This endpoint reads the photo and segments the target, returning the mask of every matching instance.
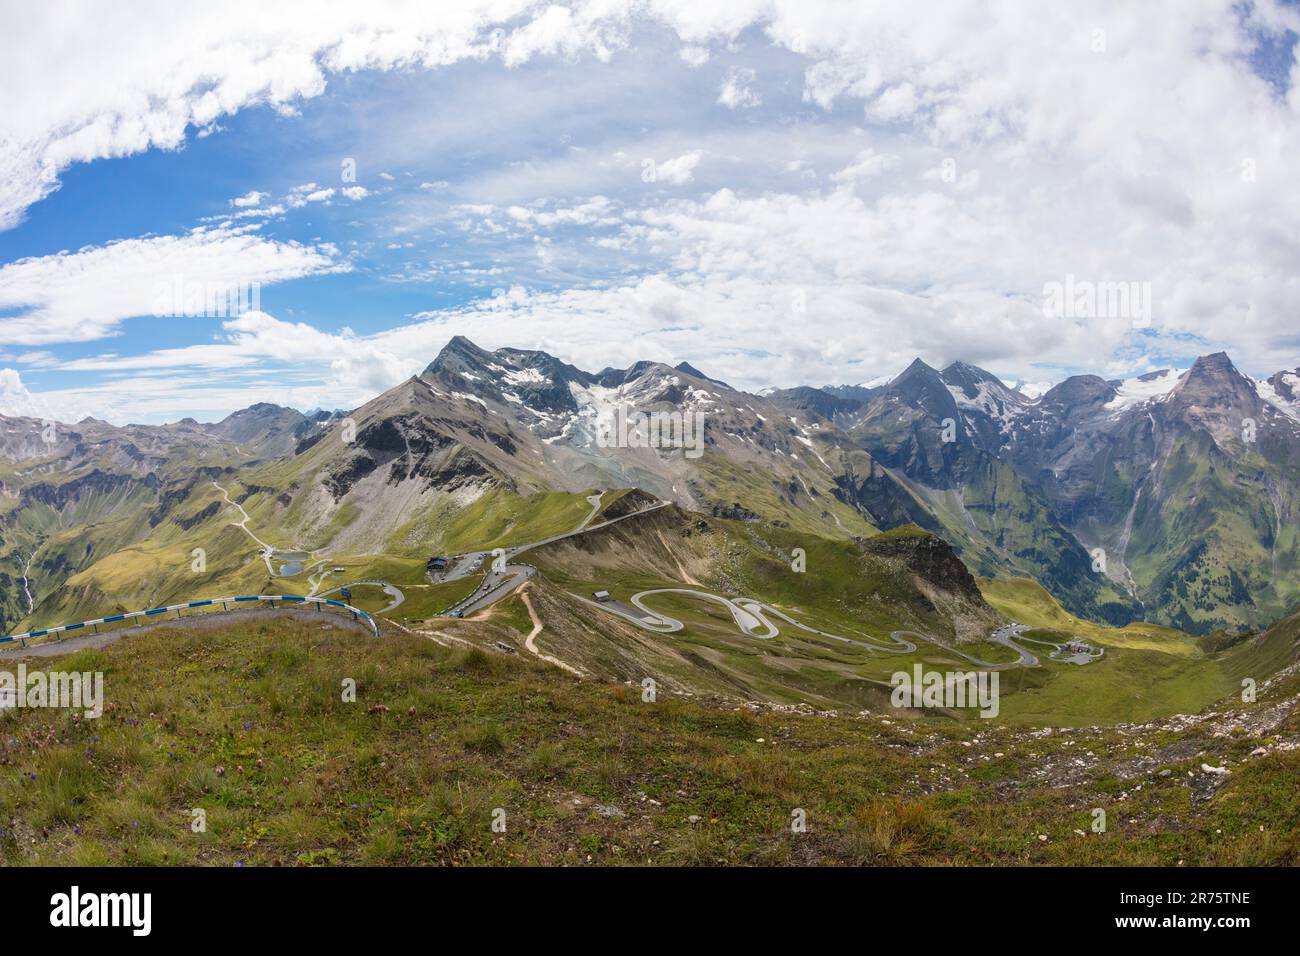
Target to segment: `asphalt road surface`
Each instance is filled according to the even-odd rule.
[[[660,502],[635,512],[594,524],[590,523],[598,511],[602,495],[592,495],[586,499],[592,503],[592,511],[574,530],[545,538],[537,541],[500,550],[500,556],[507,562],[501,571],[491,569],[497,555],[491,550],[467,552],[442,580],[446,582],[463,578],[485,564],[489,569],[483,583],[474,593],[447,611],[446,616],[462,617],[482,609],[502,599],[523,584],[536,570],[529,565],[508,562],[527,551],[552,543],[605,528],[623,521],[644,515],[667,506],[670,502]]]
[[[721,604],[729,611],[737,627],[746,637],[767,640],[781,633],[772,618],[781,620],[801,630],[832,640],[857,646],[873,652],[902,654],[914,652],[919,646],[906,638],[912,637],[933,644],[978,666],[992,670],[1001,670],[1019,666],[1034,667],[1039,665],[1038,657],[1015,640],[1031,627],[1025,624],[1010,624],[996,630],[988,639],[1015,651],[1018,660],[1010,662],[988,662],[917,632],[902,630],[892,631],[889,636],[894,646],[866,642],[822,631],[804,624],[772,606],[751,598],[732,599],[700,590],[684,588],[659,588],[639,592],[629,598],[632,607],[616,600],[596,601],[577,595],[571,595],[582,602],[618,616],[648,631],[663,634],[679,632],[685,627],[681,621],[647,606],[643,599],[656,594],[685,594]],[[1105,649],[1095,649],[1091,655],[1080,653],[1061,659],[1076,663],[1086,663],[1101,657]],[[1033,639],[1021,639],[1052,647],[1057,655],[1065,650],[1065,645]]]

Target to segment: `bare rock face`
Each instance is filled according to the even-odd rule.
[[[988,607],[973,575],[945,540],[914,525],[909,525],[864,541],[861,546],[868,553],[884,558],[901,561],[909,572],[938,589],[963,599],[982,608]]]
[[[1265,408],[1252,383],[1235,368],[1226,353],[1221,352],[1199,358],[1170,395],[1164,409],[1171,419],[1180,419],[1185,423],[1205,428],[1222,448],[1242,445],[1243,421],[1252,420],[1258,425],[1265,416]]]

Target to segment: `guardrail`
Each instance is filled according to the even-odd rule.
[[[108,624],[137,619],[144,619],[176,610],[179,618],[182,610],[186,609],[253,602],[284,602],[290,604],[300,604],[307,603],[337,607],[352,612],[354,619],[362,618],[371,626],[373,637],[378,638],[378,625],[367,612],[344,602],[312,596],[290,595],[258,596],[234,596],[196,601],[119,614],[101,618],[13,635],[0,637],[1,644],[60,634],[89,627],[97,633],[99,624]]]

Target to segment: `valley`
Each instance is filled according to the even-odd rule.
[[[743,395],[695,371],[650,364],[589,374],[544,355],[451,342],[425,373],[353,411],[304,416],[268,407],[239,414],[238,445],[222,437],[230,426],[165,426],[138,434],[82,422],[56,449],[8,440],[2,558],[12,570],[5,664],[51,659],[105,669],[118,695],[94,759],[73,764],[77,729],[50,734],[24,713],[0,753],[35,779],[0,786],[19,826],[0,831],[0,856],[12,862],[506,863],[683,862],[1155,864],[1294,861],[1289,781],[1299,740],[1300,613],[1283,614],[1295,544],[1271,517],[1256,552],[1235,517],[1232,487],[1266,481],[1279,514],[1291,507],[1294,476],[1284,435],[1230,481],[1223,473],[1242,451],[1213,430],[1179,432],[1168,409],[1109,410],[1104,442],[1096,424],[1044,440],[1058,464],[1040,467],[1015,437],[1065,427],[1041,407],[962,367],[938,373],[917,365],[875,391]],[[603,414],[629,396],[651,410],[705,410],[703,454],[596,440]],[[1176,560],[1153,551],[1172,487],[1214,503],[1194,524],[1236,531],[1202,537]],[[995,699],[896,705],[900,674],[922,681],[997,677]],[[177,839],[160,820],[199,789],[222,803],[204,840]],[[1213,603],[1217,578],[1204,576],[1228,553],[1263,555],[1259,572],[1240,564],[1236,618]],[[483,838],[475,820],[500,807],[520,826],[512,840]],[[815,838],[801,843],[780,834],[791,805],[808,813]],[[196,698],[240,711],[242,733],[212,714],[180,704]],[[356,674],[362,707],[333,704],[339,677]],[[1163,605],[1143,588],[1156,579],[1188,598]],[[1201,607],[1232,627],[1182,629]],[[1114,472],[1083,461],[1083,445],[1108,449]],[[156,759],[160,735],[167,737],[182,777]],[[1137,444],[1121,466],[1119,438],[1131,427]],[[126,450],[147,435],[157,451],[144,459]],[[1114,559],[1094,571],[1095,550],[1111,540]],[[1091,831],[1098,806],[1113,814],[1108,832]],[[139,835],[123,836],[122,815],[141,822]],[[305,816],[323,801],[352,809]],[[1192,448],[1216,464],[1194,468]],[[147,780],[147,800],[125,782]]]
[[[1162,498],[1174,486],[1214,504],[1194,526],[1228,528],[1239,512],[1221,472],[1245,451],[1256,471],[1232,482],[1268,480],[1279,515],[1293,504],[1297,425],[1289,399],[1235,373],[1225,356],[1132,384],[1070,379],[1033,401],[971,365],[936,371],[918,361],[885,385],[842,392],[805,388],[759,396],[739,392],[683,363],[587,373],[541,352],[484,349],[455,337],[424,372],[353,411],[312,414],[259,405],[218,424],[116,428],[92,421],[58,431],[51,447],[30,420],[5,423],[3,551],[14,582],[40,582],[5,598],[12,635],[180,605],[218,595],[283,595],[354,603],[385,628],[443,636],[497,655],[509,646],[597,680],[658,680],[672,691],[829,708],[879,706],[894,673],[914,666],[1004,671],[1005,719],[1136,719],[1196,710],[1229,693],[1243,651],[1287,605],[1297,546],[1274,515],[1261,533],[1259,572],[1239,562],[1225,573],[1239,596],[1221,603],[1203,572],[1185,600],[1154,599],[1144,588],[1175,586],[1164,567],[1210,569],[1251,542],[1204,533],[1177,558],[1155,556],[1153,538],[1172,517]],[[703,416],[702,455],[601,437],[611,414],[624,407]],[[1241,448],[1208,394],[1259,417],[1260,448]],[[529,621],[522,641],[502,641],[490,624],[504,615]],[[1213,641],[1194,623],[1208,598],[1225,629]],[[1084,504],[1099,482],[1122,492],[1115,505]],[[1179,463],[1194,445],[1216,466],[1203,472]],[[1112,465],[1085,464],[1083,447],[1106,450]]]

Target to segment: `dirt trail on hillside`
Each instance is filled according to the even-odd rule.
[[[527,610],[533,625],[533,629],[525,639],[525,646],[528,651],[543,660],[579,677],[585,676],[582,671],[538,649],[535,640],[543,629],[543,625],[532,604],[527,593],[527,584],[518,592]]]

